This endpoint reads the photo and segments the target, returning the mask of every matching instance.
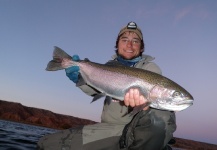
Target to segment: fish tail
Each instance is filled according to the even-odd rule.
[[[52,71],[61,70],[65,68],[61,66],[63,65],[61,64],[63,59],[65,58],[67,59],[71,59],[73,58],[60,48],[56,46],[54,47],[53,56],[53,60],[50,61],[47,65],[47,66],[46,70],[48,71]]]

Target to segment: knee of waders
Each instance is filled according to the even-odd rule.
[[[133,143],[131,146],[131,148],[132,150],[137,149],[139,150],[140,148],[149,150],[150,149],[163,149],[164,145],[164,141],[166,133],[165,128],[165,124],[163,120],[155,115],[152,111],[149,111],[149,112],[142,115],[134,129],[134,134],[133,132],[134,138]]]
[[[144,115],[140,115],[142,116],[140,117],[136,126],[137,129],[141,128],[145,130],[152,131],[150,132],[154,133],[158,134],[159,137],[159,132],[161,132],[165,130],[166,124],[162,117],[157,115],[154,111],[150,110],[148,112],[144,112]]]

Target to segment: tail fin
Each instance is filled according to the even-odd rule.
[[[73,58],[64,51],[58,47],[55,46],[54,48],[53,55],[53,60],[50,61],[47,65],[47,66],[46,70],[49,71],[54,71],[64,69],[61,64],[61,63],[63,59],[64,58],[71,59]]]

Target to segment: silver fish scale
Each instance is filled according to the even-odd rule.
[[[80,72],[83,78],[87,83],[89,85],[95,88],[101,92],[103,93],[107,93],[107,95],[120,100],[123,100],[126,93],[130,88],[138,88],[142,94],[146,97],[148,97],[148,91],[155,85],[150,84],[139,78],[128,74],[124,74],[123,72],[115,71],[110,71],[112,70],[110,69],[115,67],[102,66],[99,64],[97,64],[89,62],[82,62],[78,64],[80,68]]]

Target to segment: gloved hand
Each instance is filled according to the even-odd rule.
[[[69,79],[75,83],[79,82],[78,81],[79,69],[81,69],[77,66],[73,66],[65,69],[66,75]],[[79,61],[80,59],[78,55],[73,55],[72,58],[73,61]]]

